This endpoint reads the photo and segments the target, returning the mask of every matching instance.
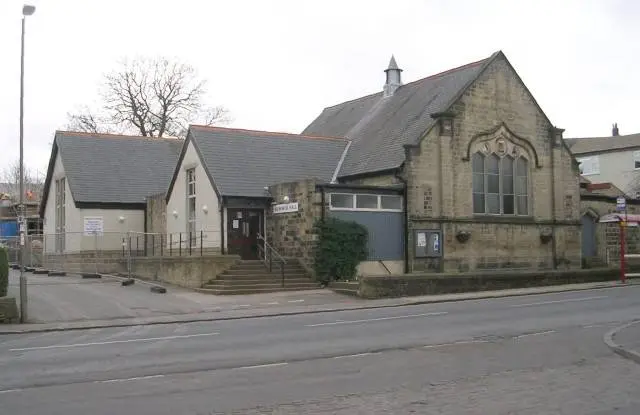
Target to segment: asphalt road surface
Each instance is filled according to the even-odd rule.
[[[602,340],[605,331],[640,315],[640,287],[630,286],[610,289],[415,306],[239,320],[0,336],[0,407],[9,414],[111,415],[115,413],[164,415],[236,413],[241,414],[542,414],[632,415],[640,413],[640,366],[611,353]]]

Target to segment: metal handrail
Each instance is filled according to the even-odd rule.
[[[257,245],[263,261],[268,268],[270,272],[272,272],[273,264],[273,256],[275,253],[276,259],[280,262],[281,282],[281,286],[284,287],[285,279],[284,271],[284,267],[287,262],[266,240],[262,234],[258,233],[257,236],[257,240],[264,242],[264,247],[259,244]],[[268,249],[269,253],[267,256],[267,250]]]

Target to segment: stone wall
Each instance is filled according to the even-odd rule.
[[[317,180],[310,179],[297,182],[283,183],[269,187],[269,191],[275,201],[282,201],[285,195],[289,197],[289,203],[298,202],[298,212],[274,214],[272,209],[267,209],[266,220],[266,234],[268,242],[282,255],[289,258],[297,258],[310,275],[314,275],[313,270],[314,261],[313,257],[317,236],[314,231],[315,220],[320,219],[322,210],[321,192],[316,190]]]
[[[598,257],[604,262],[611,266],[619,266],[620,262],[620,228],[618,224],[614,223],[598,223],[596,226],[596,242]],[[604,198],[592,198],[584,197],[581,201],[581,215],[590,214],[599,217],[607,214],[616,212],[616,202],[612,197],[609,201]],[[640,253],[640,227],[627,227],[625,234],[626,253]],[[632,214],[636,214],[640,213],[640,205],[628,202],[627,203],[627,213]]]
[[[213,279],[239,261],[241,257],[234,255],[210,255],[212,256],[189,257],[141,257],[132,259],[131,268],[131,272],[134,277],[150,280],[163,282],[186,288],[202,288],[204,284]],[[126,261],[122,273],[126,275]]]
[[[188,256],[176,257],[159,256],[153,257],[131,257],[131,275],[142,279],[163,282],[187,288],[200,288],[211,279],[215,279],[217,276],[241,259],[234,255],[216,255],[211,255],[187,257]],[[69,273],[94,273],[120,275],[124,276],[128,275],[128,259],[118,252],[102,253],[100,257],[96,257],[89,254],[65,254],[49,255],[45,264],[46,269],[65,271]]]
[[[403,174],[407,181],[409,225],[409,268],[411,272],[427,269],[434,271],[457,271],[511,267],[536,269],[553,267],[554,260],[565,267],[581,267],[581,250],[579,173],[571,155],[562,142],[561,135],[548,121],[506,60],[498,59],[491,64],[480,77],[453,106],[451,114],[443,115],[453,122],[450,132],[441,128],[439,124],[429,131],[417,147],[409,150]],[[508,153],[525,157],[529,163],[529,214],[523,216],[473,214],[471,153],[485,150],[485,145],[489,152],[499,152],[503,147]],[[417,259],[414,252],[414,229],[440,229],[443,233],[443,260]],[[457,230],[470,231],[470,239],[465,243],[458,242],[455,237]],[[548,243],[541,243],[540,232],[551,230],[555,236]]]
[[[167,228],[167,217],[166,215],[167,209],[165,193],[154,195],[146,198],[146,232],[154,235],[150,236],[147,236],[145,242],[147,255],[159,255],[168,244],[162,240],[166,238]]]
[[[360,279],[357,292],[360,297],[372,299],[390,297],[396,297],[443,294],[519,288],[566,284],[611,281],[619,279],[619,271],[612,269],[576,270],[523,271],[513,272],[467,273],[443,274],[434,275],[430,274],[397,275],[391,276],[365,276]]]

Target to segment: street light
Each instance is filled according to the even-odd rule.
[[[34,14],[35,10],[35,6],[29,5],[24,5],[22,12],[23,16],[22,20],[21,43],[21,61],[20,84],[20,135],[19,139],[20,151],[20,182],[19,189],[20,193],[19,200],[19,221],[20,243],[20,276],[19,280],[20,292],[20,321],[24,324],[27,320],[27,281],[24,273],[25,241],[25,217],[24,194],[24,152],[23,148],[24,134],[24,60],[25,38],[25,23],[26,17]]]

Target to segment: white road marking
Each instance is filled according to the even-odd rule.
[[[17,392],[19,392],[23,390],[21,389],[11,389],[7,390],[0,390],[0,394],[10,393]]]
[[[234,305],[233,304],[232,309],[240,308],[244,308],[251,307],[251,305],[249,304],[242,304],[240,305]]]
[[[350,355],[336,356],[332,358],[337,359],[353,357],[360,357],[364,356],[375,355],[380,354],[380,352],[366,352],[364,353],[354,354]]]
[[[277,305],[280,303],[276,301],[273,302],[261,303],[261,305]]]
[[[489,341],[487,340],[471,340],[467,341],[462,341],[447,343],[436,344],[423,346],[423,348],[434,348],[450,346],[461,345],[466,344],[485,343],[489,343]]]
[[[542,335],[556,333],[556,331],[554,330],[547,330],[549,331],[545,331],[533,333],[524,334],[514,337],[515,340],[520,339],[526,337]]]
[[[413,314],[409,315],[397,316],[384,317],[368,319],[356,320],[340,320],[332,322],[324,323],[319,323],[315,324],[305,325],[307,327],[313,327],[334,325],[347,324],[364,323],[369,322],[390,320],[399,319],[418,317],[430,316],[434,316],[448,314],[447,312],[430,312],[432,313]]]
[[[300,303],[305,301],[304,299],[300,299],[298,300],[290,300],[287,302],[292,303]]]
[[[96,381],[93,383],[112,383],[123,382],[139,380],[143,380],[157,378],[161,378],[165,376],[165,375],[160,374],[162,375],[155,375],[136,377],[120,379],[115,379],[100,381]]]
[[[512,305],[509,307],[523,307],[543,305],[561,303],[572,302],[587,301],[591,300],[607,298],[607,296],[593,296],[591,297],[584,297],[571,299],[557,300],[546,301],[542,302],[530,303]]]
[[[288,363],[286,362],[282,362],[278,363],[266,364],[261,365],[247,366],[235,368],[238,370],[243,369],[253,369],[260,368],[275,367],[288,365]]]
[[[99,342],[81,343],[62,345],[56,345],[32,347],[18,348],[10,349],[10,351],[19,351],[40,350],[49,349],[66,348],[83,347],[100,345],[104,345],[124,343],[130,343],[151,341],[168,340],[199,337],[218,335],[220,333],[205,333],[185,335],[180,335],[160,337],[142,338],[137,339],[119,340]]]

